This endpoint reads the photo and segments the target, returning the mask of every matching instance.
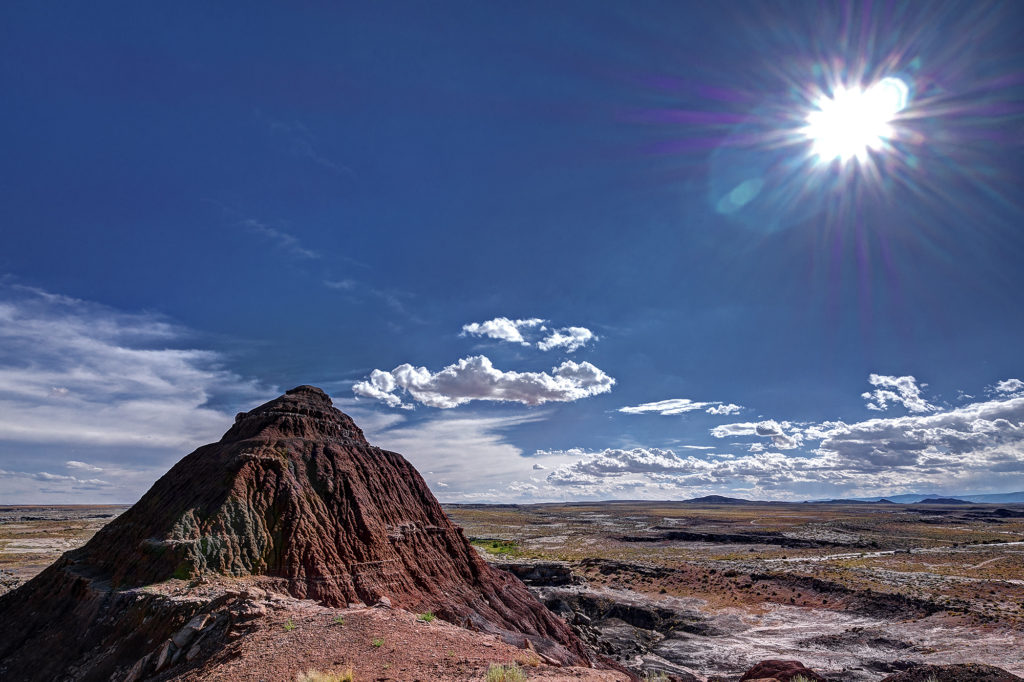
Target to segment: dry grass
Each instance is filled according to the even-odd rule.
[[[542,661],[539,656],[539,655],[532,651],[528,651],[516,657],[516,663],[521,666],[526,667],[537,667],[541,665]]]
[[[520,667],[514,663],[507,664],[491,664],[488,669],[486,675],[486,682],[523,682],[528,678]]]

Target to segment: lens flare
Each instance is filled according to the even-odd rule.
[[[816,109],[808,114],[802,133],[812,142],[812,152],[820,161],[828,163],[838,159],[842,163],[855,159],[864,162],[870,150],[880,151],[886,148],[895,135],[893,123],[900,111],[906,107],[909,99],[909,88],[903,80],[895,77],[887,77],[865,89],[837,86],[831,96],[823,96],[816,103]]]

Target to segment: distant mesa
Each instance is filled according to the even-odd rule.
[[[518,578],[489,566],[445,514],[414,466],[400,455],[370,445],[352,419],[335,408],[322,389],[304,385],[241,415],[219,442],[203,446],[179,461],[131,508],[102,529],[84,546],[68,553],[29,582],[0,598],[0,679],[141,680],[160,672],[160,679],[176,679],[175,666],[193,668],[217,650],[217,642],[236,638],[268,608],[258,594],[310,600],[331,607],[386,605],[418,613],[430,611],[450,623],[493,634],[518,647],[526,646],[548,661],[584,667],[607,667],[572,633],[571,628],[537,601]]]
[[[757,503],[745,499],[728,497],[719,495],[709,495],[701,497],[685,500],[684,503],[693,504],[716,505],[729,505],[752,504]]]
[[[955,498],[945,497],[931,497],[919,501],[915,504],[930,505],[957,505],[972,504],[972,502]]]

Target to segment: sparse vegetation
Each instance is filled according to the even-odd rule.
[[[488,539],[475,538],[471,540],[471,544],[493,554],[501,556],[516,556],[520,554],[518,542],[510,540]]]
[[[374,648],[379,648],[383,646],[384,642],[385,641],[381,638],[375,638],[372,642],[372,646],[376,647]]]
[[[426,612],[418,615],[418,620],[424,622],[429,623],[435,620],[436,618],[435,614],[431,611]]]
[[[354,682],[355,678],[352,669],[350,668],[342,673],[337,673],[323,672],[315,670],[310,670],[299,674],[296,679],[296,682]]]
[[[661,671],[646,671],[644,678],[645,682],[668,682],[669,678],[665,672]],[[798,682],[798,678],[793,678],[792,682]]]
[[[508,664],[491,664],[488,669],[486,675],[486,682],[522,682],[527,679],[526,675],[518,665],[513,662]]]
[[[332,624],[335,625],[344,625],[345,623],[345,619],[341,616],[337,616],[333,619]]]
[[[286,632],[290,632],[296,629],[296,626],[291,618],[290,618],[284,623],[283,628]]]

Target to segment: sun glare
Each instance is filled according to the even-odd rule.
[[[838,86],[830,96],[822,96],[816,103],[817,108],[807,116],[803,134],[812,142],[812,151],[823,163],[838,159],[842,164],[852,159],[865,161],[869,150],[882,151],[894,136],[893,121],[907,103],[910,90],[904,81],[895,77],[887,77],[865,89]]]

